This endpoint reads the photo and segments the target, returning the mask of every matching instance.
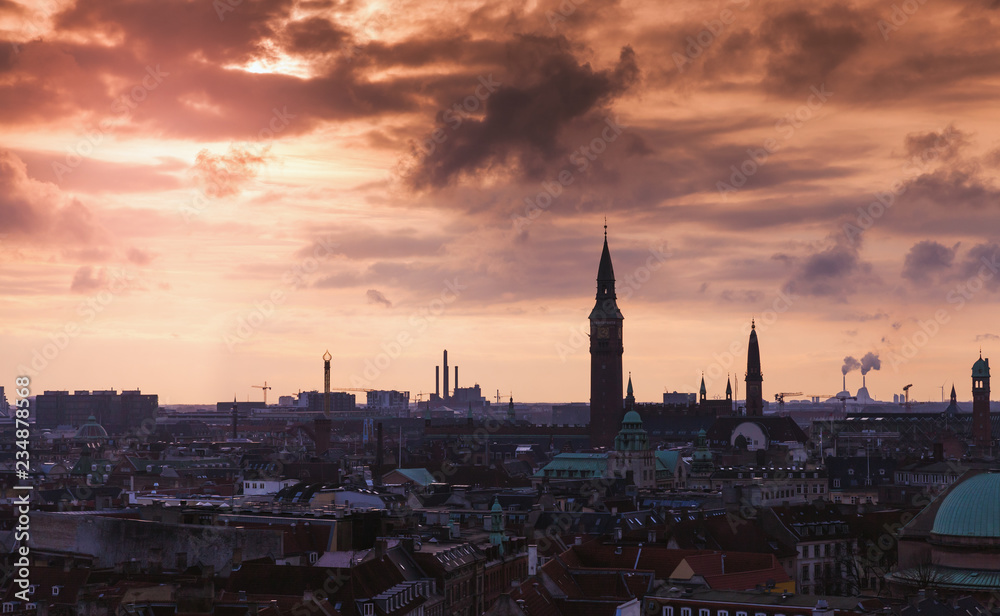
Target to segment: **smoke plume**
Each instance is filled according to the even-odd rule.
[[[860,368],[861,364],[857,359],[852,356],[848,356],[844,358],[844,364],[842,367],[842,374],[845,375],[851,372]]]
[[[880,370],[881,365],[881,361],[877,353],[869,352],[861,359],[861,371],[862,375],[866,375],[871,369]]]

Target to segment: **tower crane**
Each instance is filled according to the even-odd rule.
[[[905,396],[905,408],[907,412],[910,410],[909,395],[909,390],[912,386],[912,384],[907,384],[903,389]]]
[[[784,406],[785,396],[791,396],[802,395],[802,392],[781,392],[775,394],[775,401],[778,402],[779,408],[779,412],[783,412]]]
[[[263,390],[263,395],[264,405],[266,408],[267,404],[266,400],[267,398],[267,391],[273,388],[268,386],[266,380],[263,385],[252,385],[253,388],[259,388]]]

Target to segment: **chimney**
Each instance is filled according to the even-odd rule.
[[[443,365],[442,369],[443,373],[443,387],[442,398],[448,398],[450,394],[449,383],[448,356],[447,350],[444,350],[443,355]]]
[[[454,368],[454,381],[453,386],[456,391],[459,387],[458,372],[458,368],[457,364]]]
[[[379,479],[381,476],[384,459],[383,458],[383,426],[382,422],[378,422],[376,427],[377,433],[377,448],[375,458],[376,474],[377,472]]]
[[[435,395],[440,397],[440,366],[435,366]]]

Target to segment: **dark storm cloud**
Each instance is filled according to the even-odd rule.
[[[548,170],[552,161],[565,155],[568,149],[560,137],[568,124],[592,113],[609,113],[607,106],[637,81],[639,70],[634,52],[628,46],[622,49],[617,65],[611,69],[594,71],[588,64],[581,64],[574,56],[567,41],[560,37],[522,36],[509,45],[505,75],[509,75],[512,83],[492,82],[488,76],[477,89],[476,96],[483,102],[484,112],[481,117],[464,117],[451,110],[440,114],[429,144],[434,149],[428,153],[417,152],[417,164],[406,174],[410,184],[418,189],[430,187],[439,188],[451,183],[464,174],[471,174],[493,166],[515,168],[520,176],[539,179]]]
[[[824,296],[843,300],[847,296],[856,291],[861,285],[875,282],[871,264],[862,260],[859,253],[859,247],[838,239],[825,248],[798,259],[794,274],[785,284],[784,288],[789,292],[809,296]]]
[[[902,277],[912,281],[920,283],[929,281],[933,277],[946,271],[952,266],[958,245],[949,248],[933,240],[924,240],[913,245],[905,257],[902,273]]]
[[[812,12],[802,9],[790,11],[776,15],[765,22],[759,32],[758,43],[766,54],[765,66],[766,82],[772,90],[785,95],[797,95],[813,86],[828,82],[835,70],[850,58],[856,55],[864,43],[863,31],[870,26],[868,18],[855,10],[844,6],[815,7]]]
[[[327,53],[344,49],[351,39],[349,32],[334,25],[330,20],[320,17],[313,17],[290,23],[284,33],[284,38],[287,42],[286,47],[289,51],[304,55],[320,53]]]

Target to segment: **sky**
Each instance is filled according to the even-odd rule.
[[[971,363],[999,349],[1000,170],[1000,2],[923,0],[820,3],[762,0],[668,2],[541,0],[526,3],[285,0],[0,0],[0,382],[12,397],[15,376],[30,375],[32,394],[51,389],[140,389],[169,404],[258,399],[266,380],[270,399],[322,387],[322,354],[330,349],[333,386],[434,392],[434,369],[446,348],[463,387],[479,382],[485,394],[523,401],[588,401],[587,326],[606,223],[624,320],[624,363],[639,401],[660,401],[664,391],[695,391],[703,373],[710,397],[722,397],[728,375],[742,380],[751,318],[759,331],[766,401],[780,391],[824,396],[860,386],[862,362],[871,394],[886,400],[912,382],[911,399],[936,400],[955,383],[960,399],[971,399]]]

